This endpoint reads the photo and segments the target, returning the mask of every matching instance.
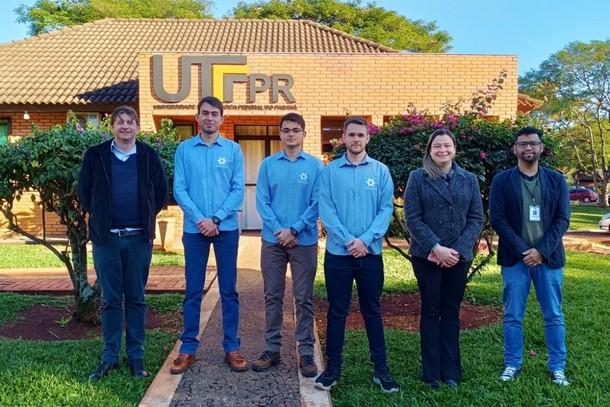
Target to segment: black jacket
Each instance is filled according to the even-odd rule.
[[[426,258],[431,250],[437,243],[455,249],[466,262],[473,259],[474,248],[479,238],[483,225],[483,209],[479,185],[475,175],[454,164],[454,177],[450,184],[446,185],[445,181],[429,177],[425,170],[421,168],[410,173],[404,196],[404,206],[406,226],[411,236],[409,252],[414,256]]]
[[[522,228],[522,195],[521,176],[517,166],[497,174],[493,179],[490,194],[490,223],[499,236],[497,263],[503,266],[512,266],[523,259],[522,252],[531,248],[521,236]],[[566,262],[562,239],[569,226],[570,214],[568,189],[563,175],[555,171],[539,166],[540,187],[542,195],[541,212],[544,233],[542,238],[535,247],[543,257],[546,264],[553,269],[563,267]]]
[[[93,243],[103,245],[107,243],[110,232],[112,220],[111,207],[111,149],[111,140],[89,148],[85,154],[79,175],[78,188],[78,197],[80,205],[89,215],[89,238]],[[149,235],[151,239],[155,239],[155,226],[156,216],[165,204],[168,198],[168,192],[167,181],[161,161],[156,151],[146,144],[136,140],[137,155],[138,190],[141,220],[145,233]]]

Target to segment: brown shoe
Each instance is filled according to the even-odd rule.
[[[280,362],[280,352],[273,352],[265,350],[257,360],[252,363],[252,370],[255,371],[260,372],[264,371],[268,369],[272,366]]]
[[[225,352],[225,362],[229,364],[231,370],[238,372],[246,371],[248,369],[248,365],[246,359],[237,351],[230,352]]]
[[[316,366],[313,355],[304,355],[300,357],[299,363],[301,374],[305,377],[313,377],[317,376],[318,372],[317,366]]]
[[[178,358],[173,361],[173,365],[169,372],[172,374],[181,374],[185,372],[188,368],[190,366],[195,363],[196,359],[194,354],[179,353]]]

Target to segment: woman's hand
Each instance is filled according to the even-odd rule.
[[[437,244],[432,250],[438,259],[438,263],[437,263],[440,267],[447,268],[455,266],[459,261],[460,257],[459,253],[454,249]]]

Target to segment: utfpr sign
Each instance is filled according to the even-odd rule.
[[[152,55],[153,88],[157,97],[166,102],[178,103],[187,98],[191,91],[191,66],[200,64],[201,68],[200,88],[201,92],[200,97],[214,95],[224,102],[233,102],[233,84],[238,83],[247,83],[247,103],[254,103],[258,94],[269,92],[272,103],[278,103],[280,92],[290,104],[296,101],[290,90],[294,83],[292,76],[287,74],[273,74],[269,76],[264,74],[247,74],[247,56],[225,55],[218,56],[200,55],[185,55],[180,57],[179,65],[181,78],[178,91],[174,93],[166,92],[164,85],[164,68],[163,55]]]

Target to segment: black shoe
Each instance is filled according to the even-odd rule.
[[[134,359],[128,361],[128,365],[131,373],[134,377],[142,379],[143,378],[145,378],[149,376],[149,372],[144,369],[144,361],[141,359]]]
[[[430,389],[435,390],[439,389],[440,385],[440,382],[438,381],[434,381],[430,382],[424,382]]]
[[[341,373],[339,369],[327,367],[320,375],[316,378],[314,383],[317,388],[322,390],[329,391],[336,385],[340,377]]]
[[[102,378],[108,375],[110,371],[117,369],[118,369],[119,365],[118,363],[113,363],[101,362],[99,366],[90,374],[89,379],[91,381],[98,381]]]
[[[381,390],[385,393],[389,393],[398,392],[400,388],[399,384],[393,379],[387,367],[383,367],[385,368],[375,369],[373,380],[374,383],[380,386]]]
[[[448,380],[444,380],[444,382],[448,387],[453,388],[458,388],[459,386],[459,382],[455,380],[451,379],[446,379]]]

